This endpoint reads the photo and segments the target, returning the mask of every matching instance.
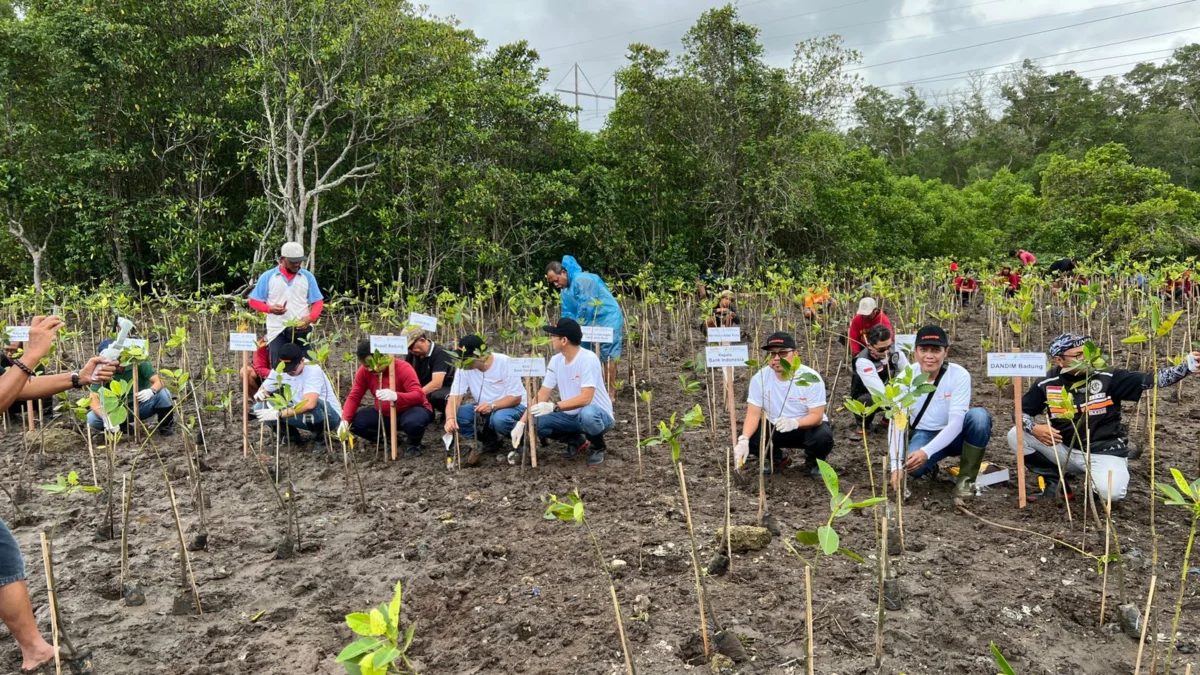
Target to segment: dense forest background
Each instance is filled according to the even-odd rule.
[[[588,269],[619,277],[648,269],[663,277],[745,272],[770,264],[864,264],[933,256],[993,257],[1019,246],[1044,254],[1190,256],[1200,251],[1200,44],[1180,48],[1164,64],[1141,64],[1122,77],[1089,78],[1072,71],[1049,74],[1028,61],[997,77],[978,77],[948,100],[928,101],[912,88],[898,96],[860,83],[852,70],[862,57],[833,36],[801,42],[786,70],[765,65],[757,27],[742,22],[732,6],[702,14],[674,54],[633,43],[617,78],[620,96],[601,133],[580,132],[568,107],[546,89],[538,54],[522,43],[490,48],[472,33],[398,0],[0,0],[0,214],[9,236],[0,236],[0,277],[10,284],[114,282],[185,293],[235,290],[272,261],[283,238],[304,240],[323,286],[342,291],[399,280],[415,289],[468,289],[485,279],[524,283],[550,259],[574,253]]]

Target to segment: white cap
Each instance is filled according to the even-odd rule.
[[[871,297],[866,297],[861,300],[859,304],[857,314],[865,316],[874,312],[877,308],[877,303],[875,299]]]
[[[288,242],[283,244],[280,255],[285,258],[305,258],[303,247],[299,242]]]

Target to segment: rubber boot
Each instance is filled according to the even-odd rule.
[[[985,448],[964,443],[959,466],[959,473],[956,484],[952,492],[953,503],[957,506],[965,505],[965,500],[974,494],[975,483],[985,454]]]

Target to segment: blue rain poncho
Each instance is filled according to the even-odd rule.
[[[561,291],[561,317],[575,320],[582,325],[613,327],[614,339],[619,339],[623,328],[623,314],[619,305],[601,278],[595,274],[584,272],[578,262],[571,256],[564,256],[561,263],[567,274],[569,286]],[[593,307],[592,302],[597,299],[601,302],[600,307]]]

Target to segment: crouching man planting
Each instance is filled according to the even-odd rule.
[[[131,424],[133,419],[132,406],[138,405],[138,419],[145,423],[152,418],[156,418],[157,423],[156,432],[159,436],[170,436],[173,432],[174,404],[170,393],[165,387],[153,365],[147,361],[137,361],[136,366],[139,391],[133,392],[132,387],[133,372],[132,367],[117,363],[112,380],[127,384],[129,389],[123,396],[123,403],[130,412],[128,417],[130,421],[123,425],[114,425],[105,414],[100,394],[101,384],[91,384],[91,394],[90,411],[87,417],[88,424],[94,430],[114,433]],[[98,345],[97,353],[102,353],[115,342],[111,339],[106,339]]]
[[[587,462],[589,468],[597,467],[604,462],[606,448],[604,434],[614,426],[612,403],[604,383],[604,375],[599,357],[590,351],[581,349],[582,333],[580,325],[572,319],[560,319],[556,326],[545,326],[543,330],[551,336],[551,343],[556,353],[550,360],[542,386],[537,394],[537,401],[529,410],[535,419],[539,437],[564,440],[567,445],[562,457],[572,459],[585,450],[589,452]],[[557,387],[560,401],[554,404],[549,398]]]
[[[898,490],[903,471],[916,478],[937,472],[939,462],[947,456],[960,456],[959,475],[952,494],[953,501],[958,504],[973,494],[975,484],[992,431],[992,417],[984,408],[971,408],[972,385],[970,373],[960,365],[947,362],[949,341],[943,329],[935,325],[928,325],[918,331],[915,343],[915,366],[936,389],[932,392],[916,397],[911,407],[907,409],[909,439],[907,445],[909,451],[905,457],[899,457],[899,447],[891,447],[892,487]]]
[[[1055,497],[1058,493],[1060,467],[1063,475],[1088,473],[1088,443],[1090,438],[1090,475],[1093,489],[1103,503],[1109,498],[1108,474],[1112,474],[1112,502],[1125,498],[1129,481],[1128,458],[1131,449],[1121,415],[1121,402],[1137,402],[1144,392],[1157,386],[1164,389],[1178,383],[1190,373],[1200,372],[1200,352],[1192,352],[1184,363],[1151,373],[1095,367],[1085,353],[1090,337],[1065,333],[1054,340],[1048,349],[1054,365],[1047,377],[1036,381],[1022,399],[1025,461],[1031,471],[1046,478],[1047,489],[1036,497]],[[1016,453],[1016,427],[1008,435],[1009,446]],[[1049,423],[1037,424],[1034,416],[1046,414]]]
[[[296,343],[285,343],[279,351],[279,361],[283,366],[282,377],[275,373],[265,381],[255,396],[261,400],[254,406],[255,414],[260,421],[272,427],[282,421],[291,430],[301,430],[311,432],[314,445],[324,442],[327,427],[336,428],[340,424],[342,410],[329,379],[319,365],[309,363],[304,355],[304,347]],[[273,408],[265,402],[267,396],[284,386],[290,387],[291,397],[288,407],[281,409]]]
[[[511,357],[489,350],[479,335],[468,335],[460,338],[458,354],[459,362],[458,373],[453,383],[447,408],[445,431],[451,433],[457,430],[465,438],[478,438],[478,443],[471,450],[466,461],[467,466],[477,466],[485,453],[495,453],[503,449],[502,438],[509,437],[519,438],[520,431],[513,433],[526,408],[527,396],[520,376],[511,370]],[[473,403],[462,404],[463,399],[469,392]]]

